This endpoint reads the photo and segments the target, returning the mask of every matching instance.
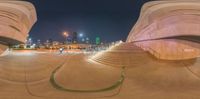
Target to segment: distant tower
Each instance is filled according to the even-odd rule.
[[[86,43],[89,44],[90,42],[90,40],[87,36],[86,41]]]
[[[70,35],[67,39],[67,44],[69,44],[74,43],[72,41],[72,37]]]
[[[77,32],[73,32],[72,37],[72,43],[77,43]]]
[[[96,45],[100,45],[101,41],[100,37],[96,37],[95,42],[96,40]]]
[[[25,46],[26,48],[30,48],[32,44],[33,43],[32,38],[27,38]]]
[[[50,38],[49,40],[48,38],[50,46],[54,45],[53,44],[53,40]]]
[[[37,40],[36,44],[37,48],[40,48],[41,44],[41,40]]]

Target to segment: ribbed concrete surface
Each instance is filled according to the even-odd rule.
[[[89,56],[82,54],[70,54],[60,55],[56,53],[43,53],[35,51],[31,52],[32,51],[18,51],[9,55],[0,58],[0,98],[7,99],[13,99],[14,96],[17,99],[70,99],[130,99],[175,99],[199,99],[200,97],[199,93],[200,89],[200,74],[199,70],[200,62],[199,58],[190,60],[178,61],[162,61],[157,59],[153,56],[147,52],[137,47],[131,43],[124,43],[120,45],[115,47],[110,50],[101,54],[102,57],[106,56],[107,58],[96,62],[92,61],[88,61]],[[86,92],[88,93],[64,91],[57,89],[51,84],[49,80],[52,73],[57,67],[64,63],[63,67],[59,69],[56,73],[55,80],[65,88],[76,89],[85,89],[87,90],[103,88],[111,85],[119,79],[121,68],[115,65],[115,61],[116,57],[122,63],[127,59],[128,59],[125,70],[125,80],[122,85],[114,89],[101,92]],[[109,64],[105,64],[107,63],[106,59],[110,60]],[[109,53],[113,51],[112,55]],[[123,57],[119,56],[123,54]]]
[[[0,43],[5,45],[9,45],[21,43],[25,43],[25,41],[27,38],[29,32],[32,27],[36,21],[37,19],[35,7],[30,3],[29,2],[14,0],[1,0],[0,3]],[[1,55],[1,51],[6,50],[0,46],[0,53]]]
[[[112,49],[117,49],[118,49],[118,53],[116,50],[115,51],[111,56],[109,52],[105,52],[101,54],[98,58],[102,57],[100,58],[106,57],[110,60],[114,60],[115,58],[119,58],[123,61],[129,59],[129,63],[126,68],[125,77],[126,77],[125,81],[122,86],[122,88],[119,94],[115,96],[108,98],[101,98],[104,99],[199,99],[200,97],[199,93],[200,89],[200,74],[199,70],[200,66],[200,62],[199,58],[195,59],[180,61],[164,61],[156,59],[155,57],[149,54],[149,52],[138,48],[132,43],[125,43],[127,44],[122,44]],[[128,54],[131,50],[133,54],[129,55],[125,54],[127,58],[120,58],[125,52],[121,52],[122,50],[127,49],[128,49],[128,45],[130,51],[127,51]],[[104,64],[105,64],[107,60],[102,60],[98,62]],[[111,66],[116,66],[114,61],[110,61],[110,64],[114,64]],[[136,50],[140,50],[140,53],[136,52],[133,51]],[[127,45],[126,49],[124,46],[126,46]],[[135,47],[134,49],[133,49],[131,48]]]
[[[145,49],[150,52],[154,52],[158,54],[151,53],[155,56],[160,59],[169,60],[179,60],[190,59],[198,57],[200,55],[200,51],[199,47],[200,45],[196,46],[195,42],[189,41],[186,40],[181,42],[178,40],[168,40],[162,38],[174,37],[174,39],[176,39],[176,36],[195,36],[199,37],[200,35],[199,30],[200,32],[200,4],[199,0],[161,0],[159,1],[155,1],[147,2],[147,3],[143,5],[140,16],[137,22],[134,26],[129,35],[127,39],[127,42],[138,42],[140,43],[136,45],[144,49]],[[184,50],[190,50],[191,55],[186,52],[185,51],[184,57],[180,56]],[[168,53],[173,53],[173,55],[169,55]],[[158,42],[157,39],[162,39]],[[166,46],[169,49],[165,49]],[[149,42],[153,42],[154,43],[149,43]],[[162,53],[159,51],[162,50]],[[171,43],[174,42],[174,44]],[[187,43],[182,43],[185,42]],[[167,50],[170,49],[172,50]],[[178,51],[181,50],[183,51]]]

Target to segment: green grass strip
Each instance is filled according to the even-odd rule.
[[[119,87],[123,82],[125,78],[124,74],[125,70],[125,67],[122,67],[122,70],[120,79],[112,85],[108,87],[100,89],[92,90],[86,90],[72,89],[66,88],[58,84],[55,79],[55,76],[56,72],[63,66],[59,66],[59,67],[55,69],[52,73],[50,78],[50,82],[54,88],[58,89],[59,90],[70,92],[82,92],[82,93],[86,92],[84,93],[89,92],[87,93],[91,92],[89,93],[94,92],[100,92],[112,90]]]

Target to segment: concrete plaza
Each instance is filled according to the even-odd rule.
[[[111,49],[106,51],[92,59],[91,58],[91,54],[85,54],[81,53],[77,54],[73,53],[68,53],[60,54],[56,52],[50,53],[51,52],[31,51],[17,51],[11,52],[8,56],[0,57],[0,98],[3,99],[170,99],[199,99],[200,97],[199,93],[200,89],[200,59],[196,59],[180,61],[162,61],[157,59],[152,55],[129,43],[125,43],[114,47]],[[52,83],[52,76],[54,81]]]

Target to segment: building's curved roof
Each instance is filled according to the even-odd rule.
[[[173,36],[186,35],[200,35],[200,33],[194,32],[200,30],[200,28],[195,28],[200,24],[199,19],[200,21],[200,1],[198,0],[163,0],[161,1],[154,1],[148,2],[142,7],[140,16],[137,22],[129,34],[129,36],[127,40],[128,42],[141,40],[150,39],[160,38]],[[145,35],[150,34],[150,32],[153,32],[153,34],[151,34],[151,37],[143,37],[145,33]],[[171,30],[172,31],[168,31],[162,32],[165,31],[161,29],[167,29],[167,28]],[[191,33],[184,33],[188,31],[193,32]],[[179,25],[181,24],[181,22],[186,24]],[[188,27],[189,25],[187,24],[190,24],[190,27]],[[175,28],[172,27],[173,24]],[[176,26],[178,27],[180,28],[176,28]],[[192,30],[194,31],[189,31]],[[170,32],[172,33],[167,33]]]
[[[0,3],[0,39],[1,37],[0,41],[6,43],[10,44],[11,43],[21,42],[25,42],[26,39],[30,30],[36,21],[37,19],[36,11],[34,6],[30,3],[25,1],[9,0],[1,0]]]
[[[127,37],[127,42],[136,42],[138,43],[134,43],[143,49],[148,51],[155,56],[160,59],[175,60],[188,59],[195,58],[200,56],[200,5],[200,1],[198,0],[162,0],[160,1],[154,1],[148,2],[142,7],[140,16],[137,22],[129,34],[128,39]]]

